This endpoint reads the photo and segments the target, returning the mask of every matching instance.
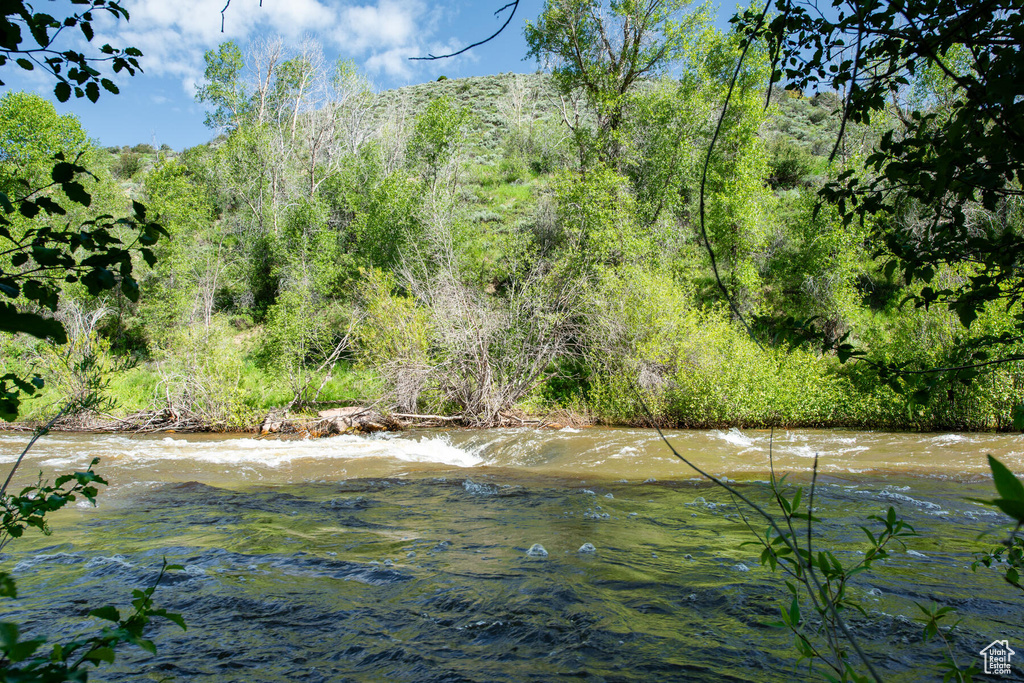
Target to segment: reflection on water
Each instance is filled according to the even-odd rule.
[[[142,437],[61,435],[42,440],[21,475],[81,468],[96,454],[111,484],[98,509],[78,508],[54,517],[54,536],[25,538],[13,545],[4,566],[14,567],[23,599],[9,603],[34,633],[76,633],[84,605],[125,600],[130,589],[151,582],[162,558],[186,566],[158,590],[159,603],[186,616],[189,631],[160,626],[158,657],[129,656],[106,678],[125,681],[168,674],[185,681],[376,680],[416,681],[637,680],[774,680],[793,678],[791,636],[761,624],[777,619],[781,580],[760,567],[737,508],[727,495],[699,484],[648,430],[510,430],[439,432],[302,441],[190,436]],[[823,456],[817,505],[825,517],[820,544],[846,548],[837,556],[854,561],[863,518],[893,506],[923,534],[855,586],[869,613],[854,623],[889,679],[912,681],[936,678],[942,656],[937,643],[922,644],[914,602],[951,604],[963,620],[955,643],[962,664],[977,661],[977,651],[998,637],[1024,647],[1024,601],[993,572],[968,570],[978,534],[1000,520],[994,512],[965,499],[992,495],[982,453],[992,453],[1020,472],[1024,440],[1006,435],[912,435],[803,431],[775,434],[776,466],[806,473],[816,451]],[[735,478],[751,496],[765,498],[758,481],[767,469],[767,432],[673,432],[676,447],[713,471]],[[11,462],[23,436],[0,435],[0,459]],[[535,543],[547,549],[546,558],[526,555]],[[596,552],[578,552],[589,542]]]

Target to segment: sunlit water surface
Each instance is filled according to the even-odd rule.
[[[99,680],[260,681],[448,681],[653,680],[760,681],[807,679],[806,668],[795,669],[791,634],[764,625],[776,620],[783,597],[781,577],[761,567],[737,505],[724,492],[706,486],[647,429],[428,431],[292,441],[239,437],[52,435],[40,441],[21,467],[20,481],[84,468],[94,455],[102,458],[98,469],[110,482],[95,508],[83,504],[52,517],[53,536],[27,536],[10,545],[2,566],[15,570],[22,598],[2,605],[32,633],[68,637],[90,626],[83,613],[107,601],[124,606],[132,588],[151,584],[163,557],[186,568],[166,578],[156,593],[160,605],[183,614],[190,628],[184,633],[167,624],[155,628],[158,656],[128,650]],[[851,621],[888,680],[940,680],[941,644],[922,642],[917,603],[953,605],[962,620],[953,642],[960,664],[981,663],[977,652],[997,638],[1024,653],[1024,598],[991,570],[970,571],[973,552],[998,540],[998,533],[978,542],[979,533],[1003,529],[999,515],[967,498],[993,496],[984,455],[991,452],[1017,472],[1024,471],[1024,441],[1020,436],[799,431],[774,434],[774,466],[806,483],[816,454],[821,456],[815,506],[823,517],[815,546],[836,548],[839,559],[855,563],[866,538],[857,526],[892,506],[922,534],[858,581],[853,590],[869,614]],[[735,480],[746,494],[765,502],[769,432],[734,430],[668,433],[677,450],[711,472]],[[0,434],[0,463],[12,463],[27,439],[23,434]],[[526,555],[534,543],[548,550],[546,558]],[[588,542],[597,552],[578,552]]]

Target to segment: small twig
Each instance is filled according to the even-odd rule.
[[[813,538],[812,529],[812,519],[815,490],[818,470],[819,454],[815,452],[813,467],[812,480],[809,493],[809,497],[807,509],[807,547],[809,557],[813,557],[812,538]]]
[[[225,33],[225,14],[231,3],[231,0],[226,0],[226,3],[221,11],[221,33]],[[263,0],[260,0],[259,5],[261,8]]]
[[[12,467],[2,487],[0,487],[0,498],[4,495],[11,481],[25,456],[37,440],[47,433],[58,420],[63,416],[66,411],[68,406],[64,406],[46,425],[37,429],[35,433],[18,458]]]
[[[511,11],[505,23],[492,35],[480,41],[471,44],[455,52],[437,56],[430,54],[424,57],[410,57],[410,61],[426,61],[437,60],[454,57],[462,54],[474,48],[484,44],[492,40],[502,33],[509,24],[514,16],[519,4],[519,0],[513,0],[497,10],[494,14],[498,16],[507,9],[511,7]]]

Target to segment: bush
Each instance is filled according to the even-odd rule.
[[[808,150],[788,139],[779,137],[770,144],[769,174],[768,181],[771,187],[776,190],[793,188],[799,185],[812,173],[814,166],[814,159]]]
[[[125,180],[131,179],[141,171],[143,167],[144,161],[141,155],[137,153],[129,151],[123,151],[113,163],[111,167],[111,171],[114,176],[120,179]]]
[[[522,180],[528,172],[527,165],[520,156],[505,156],[500,161],[498,167],[499,174],[504,182],[509,183],[514,183]]]
[[[428,314],[417,306],[413,299],[392,294],[396,287],[394,276],[376,269],[367,271],[359,289],[364,311],[363,323],[357,327],[356,332],[360,358],[363,364],[378,371],[382,376],[399,409],[406,412],[415,412],[430,369],[429,349],[431,332]]]
[[[605,422],[643,424],[645,420],[641,397],[662,424],[688,427],[821,425],[839,421],[849,382],[830,371],[831,361],[806,352],[760,347],[732,322],[722,307],[699,307],[692,303],[689,291],[678,286],[668,274],[634,268],[620,274],[606,276],[592,302],[587,338],[603,340],[600,348],[592,348],[586,353],[591,370],[590,400],[597,416]]]

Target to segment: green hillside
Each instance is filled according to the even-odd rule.
[[[42,367],[54,377],[24,416],[39,419],[96,372],[109,400],[102,416],[173,415],[186,428],[234,429],[259,425],[269,412],[310,412],[332,405],[372,404],[387,412],[458,416],[465,424],[502,424],[540,417],[559,423],[645,423],[641,396],[663,424],[685,426],[847,426],[901,428],[988,428],[1005,426],[1021,392],[1016,363],[919,404],[858,366],[809,347],[794,350],[770,336],[751,337],[721,295],[699,228],[700,174],[724,90],[714,79],[640,82],[626,101],[622,128],[602,141],[597,112],[584,98],[573,103],[547,74],[502,75],[438,81],[373,95],[357,78],[334,104],[308,102],[296,114],[285,99],[269,105],[261,121],[251,111],[208,144],[180,152],[144,145],[93,151],[110,173],[97,179],[109,195],[140,199],[160,215],[172,238],[158,245],[158,264],[144,272],[140,301],[70,289],[60,314],[79,322],[73,344],[64,350],[18,338],[5,341],[8,370]],[[707,228],[731,302],[747,319],[806,318],[828,339],[846,338],[889,362],[940,366],[957,352],[949,312],[899,307],[901,285],[883,272],[884,261],[869,229],[815,211],[817,188],[841,169],[856,167],[882,128],[849,126],[834,165],[828,165],[840,124],[835,96],[775,91],[767,108],[757,87],[736,96],[707,180]],[[992,310],[972,330],[988,335],[1005,328],[1006,319]]]

